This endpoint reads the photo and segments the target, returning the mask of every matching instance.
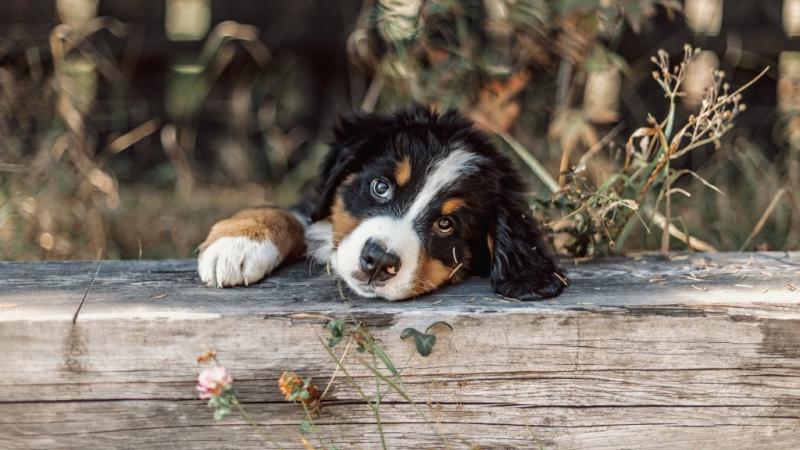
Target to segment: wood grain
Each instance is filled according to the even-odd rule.
[[[381,410],[389,448],[441,448],[445,446],[413,410],[422,409],[453,448],[565,448],[797,448],[800,438],[800,265],[799,253],[726,254],[608,259],[577,264],[569,269],[572,286],[557,300],[522,302],[494,297],[485,279],[474,278],[430,296],[396,303],[356,298],[318,268],[299,265],[279,270],[274,276],[250,288],[221,290],[202,287],[192,261],[104,261],[75,325],[70,321],[96,270],[96,263],[0,263],[0,339],[4,352],[0,372],[0,448],[262,448],[269,447],[236,414],[218,423],[194,392],[194,380],[200,368],[194,357],[213,346],[221,362],[232,372],[239,397],[261,425],[287,448],[303,448],[297,433],[303,410],[283,400],[276,383],[281,371],[294,370],[324,386],[335,367],[317,339],[327,334],[316,314],[364,321],[403,372],[403,380],[416,407],[396,395],[388,395]],[[350,449],[380,447],[372,412],[340,375],[324,404],[318,423],[324,441]],[[398,338],[405,327],[423,328],[442,319],[454,328],[441,334],[431,357],[413,356],[413,344]],[[363,389],[374,393],[374,377],[352,358],[347,367]]]

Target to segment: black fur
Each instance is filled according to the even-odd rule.
[[[430,206],[431,213],[419,219],[418,230],[429,253],[444,261],[452,257],[453,248],[457,249],[457,257],[474,273],[488,274],[496,293],[525,300],[540,297],[550,298],[559,295],[565,286],[564,273],[547,252],[539,225],[531,215],[524,195],[525,185],[509,159],[497,151],[484,134],[476,130],[470,122],[453,110],[440,115],[422,107],[415,107],[392,114],[365,114],[346,117],[335,131],[334,141],[321,169],[317,190],[318,195],[311,214],[312,221],[322,220],[330,215],[332,203],[337,191],[341,192],[348,211],[357,217],[381,214],[400,214],[415,193],[413,179],[424,171],[426,161],[432,162],[446,154],[457,144],[473,153],[483,156],[477,172],[465,177],[448,193],[464,199],[469,207],[455,215],[457,233],[448,237],[437,237],[428,231],[444,199]],[[410,155],[417,164],[412,171],[412,184],[392,204],[382,205],[367,204],[363,194],[374,177],[391,169],[405,155]],[[356,173],[355,181],[348,186],[342,187],[343,180]],[[493,248],[489,252],[487,241],[493,242]]]
[[[547,253],[542,233],[538,223],[530,214],[529,208],[522,194],[522,183],[515,172],[509,172],[501,184],[505,195],[495,211],[495,222],[491,234],[494,240],[494,248],[490,273],[490,277],[495,291],[505,296],[526,300],[534,298],[537,294],[545,299],[559,296],[565,286],[566,277],[564,272]]]

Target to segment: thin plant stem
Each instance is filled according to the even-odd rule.
[[[525,149],[523,145],[507,133],[500,130],[495,130],[495,133],[502,138],[532,171],[543,184],[552,192],[557,192],[560,188],[558,183],[541,163]]]
[[[385,437],[380,420],[378,407],[380,399],[376,401],[376,405],[373,404],[352,377],[344,366],[343,361],[336,357],[331,348],[318,336],[317,336],[321,344],[328,353],[332,360],[336,363],[338,368],[344,373],[346,378],[353,387],[372,410],[377,422],[383,448],[386,449]],[[348,342],[348,348],[352,341],[352,337]]]
[[[380,386],[380,380],[376,378],[375,380],[376,386],[376,393],[374,413],[377,427],[381,441],[382,447],[384,450],[388,449],[385,438],[384,431],[382,425],[380,414],[380,405],[382,397]],[[377,365],[377,358],[373,352],[373,364]]]
[[[744,251],[763,228],[772,212],[778,205],[781,198],[787,193],[787,189],[784,187],[778,190],[765,210],[756,225],[753,229],[750,234],[740,247],[738,251]]]
[[[670,166],[671,150],[673,146],[669,145],[664,148],[666,162],[664,170],[665,182],[665,193],[666,197],[665,208],[665,217],[667,226],[662,229],[661,251],[665,254],[669,252],[669,244],[670,236],[669,229],[671,225],[671,219]],[[663,135],[663,140],[666,145],[671,136],[674,123],[675,109],[675,98],[677,94],[681,80],[679,77],[678,81],[673,92],[669,95],[669,109],[666,126]]]
[[[320,444],[321,448],[325,448],[324,443],[319,433],[315,423],[307,406],[304,401],[301,400],[300,402],[305,412],[306,417],[310,424],[312,429]]]
[[[677,86],[676,88],[676,92],[673,92],[669,97],[669,110],[665,127],[664,134],[667,140],[671,137],[672,131],[674,123],[675,109],[675,96],[677,92]]]
[[[670,238],[669,229],[671,225],[672,216],[671,215],[671,198],[672,196],[670,191],[671,187],[669,172],[670,170],[670,163],[669,156],[667,156],[667,161],[665,167],[665,197],[666,195],[665,204],[665,217],[667,226],[663,228],[661,244],[661,251],[665,254],[669,253],[669,242]]]
[[[339,367],[337,366],[326,387],[320,397],[320,401],[325,397],[329,390],[339,371]],[[340,364],[345,358],[352,344],[352,340],[348,340],[342,355],[339,359]]]
[[[371,408],[374,410],[374,407],[369,399],[360,387],[355,381],[344,366],[339,360],[333,352],[323,340],[318,336],[319,341],[339,368],[345,375],[346,378],[361,397],[369,406]]]
[[[283,447],[278,444],[265,432],[261,428],[255,421],[246,411],[241,405],[237,398],[234,397],[232,403],[236,407],[238,411],[241,415],[256,432],[266,441],[271,444],[275,448],[283,450]]]
[[[366,367],[376,376],[386,383],[411,405],[414,410],[431,429],[443,442],[446,448],[452,448],[445,436],[438,431],[424,413],[417,406],[417,405],[404,390],[393,381],[382,374],[373,366],[361,358],[357,357],[355,358]]]

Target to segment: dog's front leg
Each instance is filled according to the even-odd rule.
[[[284,261],[296,258],[305,252],[304,227],[291,212],[275,208],[266,207],[243,210],[229,218],[216,223],[212,228],[207,238],[199,247],[198,269],[201,280],[207,285],[213,287],[228,287],[251,284],[258,281],[268,274]]]

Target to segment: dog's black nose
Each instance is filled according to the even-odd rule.
[[[393,252],[386,250],[383,245],[370,239],[365,243],[360,255],[360,267],[363,272],[370,276],[370,280],[385,281],[393,277],[398,273],[401,263],[399,256]]]

